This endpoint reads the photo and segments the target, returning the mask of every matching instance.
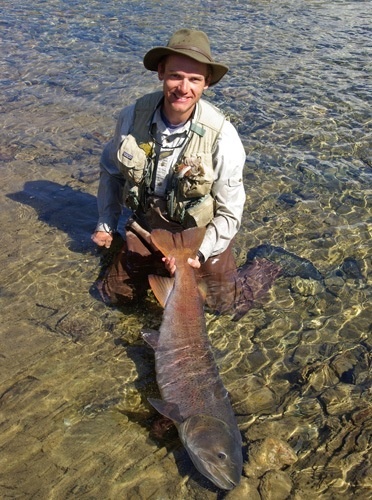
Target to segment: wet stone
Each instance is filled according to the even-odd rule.
[[[349,341],[354,340],[352,341],[358,342],[360,338],[360,336],[361,330],[360,325],[355,325],[351,322],[345,324],[341,329],[340,327],[339,335],[340,339],[344,339]],[[366,335],[368,335],[368,331],[366,328]]]
[[[315,345],[308,344],[304,345],[299,344],[295,350],[292,356],[292,360],[294,364],[302,366],[313,363],[319,358],[319,346],[315,344]]]
[[[241,413],[253,414],[264,413],[268,413],[275,411],[276,403],[275,395],[271,390],[271,389],[265,386],[265,382],[259,377],[252,376],[243,381],[243,382],[234,394],[234,399],[236,403],[236,409]]]
[[[304,381],[311,387],[316,391],[322,391],[325,387],[334,386],[339,380],[338,378],[330,366],[326,364],[321,364],[314,369],[313,367],[307,368],[302,371],[302,376]]]
[[[315,423],[319,424],[323,417],[323,413],[322,408],[317,398],[311,397],[307,398],[302,396],[296,403],[296,408],[298,409],[298,413],[303,416],[310,417],[314,419]],[[315,431],[317,435],[317,427],[314,427],[314,431]]]
[[[358,475],[356,479],[356,483],[361,487],[365,488],[366,489],[372,490],[372,466],[366,466],[366,467],[360,470]]]
[[[354,409],[356,402],[353,396],[353,386],[348,384],[338,384],[337,386],[328,388],[324,391],[320,397],[321,401],[325,406],[328,414],[333,415],[341,415],[345,413]]]
[[[270,471],[265,474],[260,483],[259,490],[262,500],[284,500],[288,498],[291,492],[292,488],[292,482],[288,474],[282,471]]]
[[[345,282],[343,278],[336,276],[332,276],[330,277],[325,279],[324,282],[326,287],[331,291],[335,293],[339,292],[341,288],[345,285]]]
[[[252,353],[247,353],[246,358],[246,359],[249,364],[250,372],[255,372],[257,371],[268,362],[268,357],[266,352],[264,352],[260,349],[255,349]],[[260,334],[261,336],[261,331]]]
[[[258,481],[253,479],[242,477],[239,485],[237,486],[225,496],[225,500],[240,500],[244,499],[255,500],[261,500],[261,497],[258,491]]]
[[[294,291],[299,294],[303,296],[315,296],[323,291],[323,286],[321,282],[316,280],[310,279],[303,279],[299,277],[296,277],[291,280],[291,286]]]
[[[334,370],[341,381],[348,383],[353,383],[353,379],[354,377],[353,372],[355,364],[356,366],[357,361],[353,354],[349,352],[345,352],[338,356],[332,361],[331,365]]]
[[[249,446],[248,453],[248,462],[244,467],[245,474],[249,477],[261,477],[266,472],[270,470],[279,470],[286,465],[290,465],[296,462],[297,458],[296,454],[290,446],[284,441],[275,437],[268,437],[262,441],[255,442]]]

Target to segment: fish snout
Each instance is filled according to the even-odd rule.
[[[225,422],[217,418],[206,415],[194,415],[185,421],[180,427],[180,436],[188,453],[196,468],[205,476],[221,489],[230,490],[240,483],[243,462],[242,455],[242,445],[239,431],[235,421],[229,425]]]

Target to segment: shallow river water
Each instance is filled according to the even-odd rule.
[[[109,308],[100,301],[94,286],[102,258],[89,240],[97,218],[96,201],[99,155],[112,133],[119,110],[142,94],[159,88],[156,75],[145,70],[141,58],[150,47],[165,44],[171,32],[183,26],[206,30],[211,39],[215,58],[230,65],[230,73],[206,96],[223,109],[240,132],[247,154],[245,177],[247,200],[242,226],[236,241],[236,261],[243,263],[247,251],[262,243],[275,244],[310,260],[324,276],[320,281],[280,277],[266,298],[238,322],[206,314],[208,330],[222,378],[229,392],[243,437],[245,464],[241,483],[227,498],[242,499],[370,498],[372,485],[371,442],[371,194],[372,166],[371,143],[371,12],[369,1],[290,0],[274,2],[238,0],[170,1],[3,0],[1,27],[1,99],[0,294],[1,313],[0,338],[0,497],[4,499],[217,499],[226,496],[195,470],[172,427],[166,430],[146,398],[157,395],[153,354],[140,338],[140,327],[159,327],[162,313],[151,293],[141,307]]]

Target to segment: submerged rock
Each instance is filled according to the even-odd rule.
[[[250,414],[269,413],[275,411],[277,402],[274,394],[270,388],[266,386],[264,380],[256,376],[251,376],[244,380],[234,395],[236,407],[240,413]]]
[[[354,391],[354,386],[349,384],[339,384],[335,386],[327,388],[320,396],[320,399],[325,407],[328,414],[331,415],[342,415],[353,410],[355,407],[355,396],[358,397],[357,391]]]
[[[250,479],[248,478],[242,477],[239,485],[237,486],[231,491],[226,495],[225,500],[239,500],[243,499],[256,500],[261,500],[260,492],[259,494],[258,489],[258,481],[254,479]]]
[[[262,500],[284,500],[288,498],[291,492],[292,488],[292,482],[288,474],[282,471],[276,471],[270,471],[265,474],[260,483],[259,490]]]
[[[248,449],[248,462],[244,467],[245,474],[249,477],[260,477],[268,471],[271,470],[279,470],[286,465],[290,465],[296,462],[297,458],[296,454],[290,446],[284,441],[275,437],[269,437],[261,441],[254,442]]]
[[[320,273],[310,261],[286,250],[280,247],[267,244],[263,244],[249,251],[247,257],[247,261],[251,261],[255,258],[264,258],[275,263],[281,267],[283,275],[291,277],[296,276],[307,279],[319,280],[323,279]]]
[[[291,286],[294,291],[301,295],[306,297],[311,296],[315,296],[319,294],[323,291],[323,287],[321,282],[317,280],[311,279],[306,279],[295,276],[291,281]]]
[[[345,274],[346,278],[351,279],[360,280],[364,280],[364,277],[359,263],[353,258],[349,257],[344,260],[340,267],[340,270]]]
[[[312,388],[316,391],[321,391],[328,387],[332,387],[337,384],[339,380],[335,373],[330,366],[326,363],[316,363],[312,365],[305,367],[301,372],[302,379],[308,386]]]

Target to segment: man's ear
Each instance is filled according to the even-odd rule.
[[[163,81],[164,79],[164,75],[165,67],[164,62],[160,62],[158,65],[158,77],[160,81]]]
[[[208,73],[206,77],[205,78],[205,83],[204,90],[206,90],[210,85],[212,75],[210,70],[209,72],[208,70]]]

